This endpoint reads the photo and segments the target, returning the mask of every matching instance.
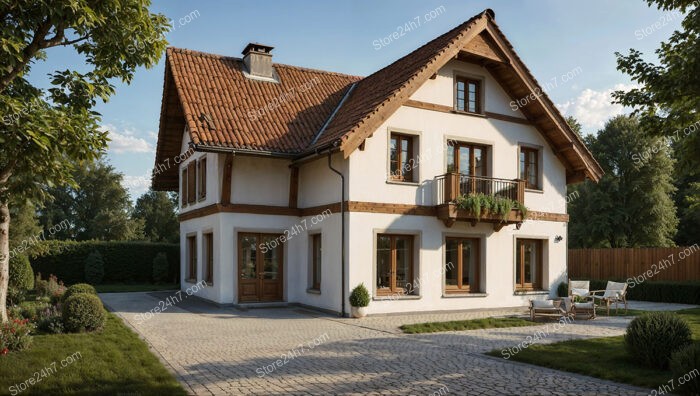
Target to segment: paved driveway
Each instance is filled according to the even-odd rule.
[[[200,395],[221,394],[298,395],[366,394],[375,395],[550,395],[649,394],[647,390],[486,356],[482,352],[496,348],[512,348],[537,332],[544,335],[542,342],[552,342],[564,339],[623,334],[628,320],[623,318],[605,318],[583,324],[578,322],[555,329],[553,323],[527,327],[413,335],[402,335],[396,331],[396,326],[405,322],[485,316],[486,312],[476,313],[371,317],[360,320],[337,318],[298,308],[259,309],[247,311],[218,307],[193,299],[183,301],[175,307],[164,304],[171,292],[101,294],[104,303],[141,334],[189,392]],[[152,315],[146,313],[159,306],[165,308],[164,312]]]

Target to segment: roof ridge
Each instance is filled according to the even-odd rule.
[[[218,59],[227,59],[236,61],[240,61],[244,60],[240,57],[218,54],[206,52],[184,48],[174,47],[171,46],[166,49],[170,52],[182,53],[197,56]],[[273,62],[273,66],[294,69],[308,72],[312,72],[343,77],[349,77],[359,81],[365,77],[361,76],[338,72],[311,68],[299,66]]]

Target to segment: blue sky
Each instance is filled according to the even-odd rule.
[[[285,0],[265,1],[155,0],[151,9],[173,19],[175,27],[167,36],[170,45],[237,57],[248,42],[256,41],[274,46],[275,62],[358,75],[368,75],[487,8],[495,10],[496,20],[528,67],[543,86],[549,81],[554,81],[547,93],[566,115],[574,115],[583,123],[585,133],[595,133],[609,117],[626,111],[610,104],[609,93],[616,88],[630,86],[630,80],[616,69],[614,51],[626,52],[631,48],[639,49],[654,61],[654,50],[680,26],[682,17],[649,7],[641,0],[593,1],[584,2],[531,0],[513,1],[468,1],[367,0],[337,1]],[[125,183],[134,200],[148,188],[148,179],[154,160],[163,82],[163,58],[155,68],[138,70],[131,85],[117,84],[116,95],[96,108],[102,115],[102,124],[111,131],[112,142],[108,151],[109,162],[125,176]],[[35,64],[30,77],[37,85],[47,87],[47,73],[81,64],[82,59],[69,49],[50,49],[48,60]],[[418,17],[422,24],[384,47],[375,43]],[[434,18],[427,22],[425,16],[433,10]]]

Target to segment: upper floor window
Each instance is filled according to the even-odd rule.
[[[187,168],[182,169],[181,184],[181,206],[183,207],[187,205],[188,199],[188,190],[187,192],[188,181]]]
[[[207,161],[206,157],[202,157],[197,163],[199,174],[198,195],[198,199],[202,200],[206,198],[207,168]]]
[[[456,100],[455,107],[457,111],[461,111],[473,113],[482,113],[481,96],[481,83],[479,80],[461,77],[456,77]]]
[[[485,146],[453,141],[448,141],[446,153],[447,155],[447,172],[452,172],[475,176],[487,176],[487,147]]]
[[[414,182],[414,171],[417,166],[416,160],[414,156],[414,141],[417,137],[410,135],[395,133],[391,133],[390,140],[390,180]]]
[[[539,149],[528,147],[520,147],[519,170],[519,178],[522,180],[526,180],[526,188],[533,189],[540,189],[539,180]]]

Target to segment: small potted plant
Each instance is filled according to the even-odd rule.
[[[361,283],[353,289],[351,293],[349,298],[351,306],[351,312],[353,317],[357,318],[361,318],[366,316],[366,308],[370,301],[370,295],[363,283]]]

